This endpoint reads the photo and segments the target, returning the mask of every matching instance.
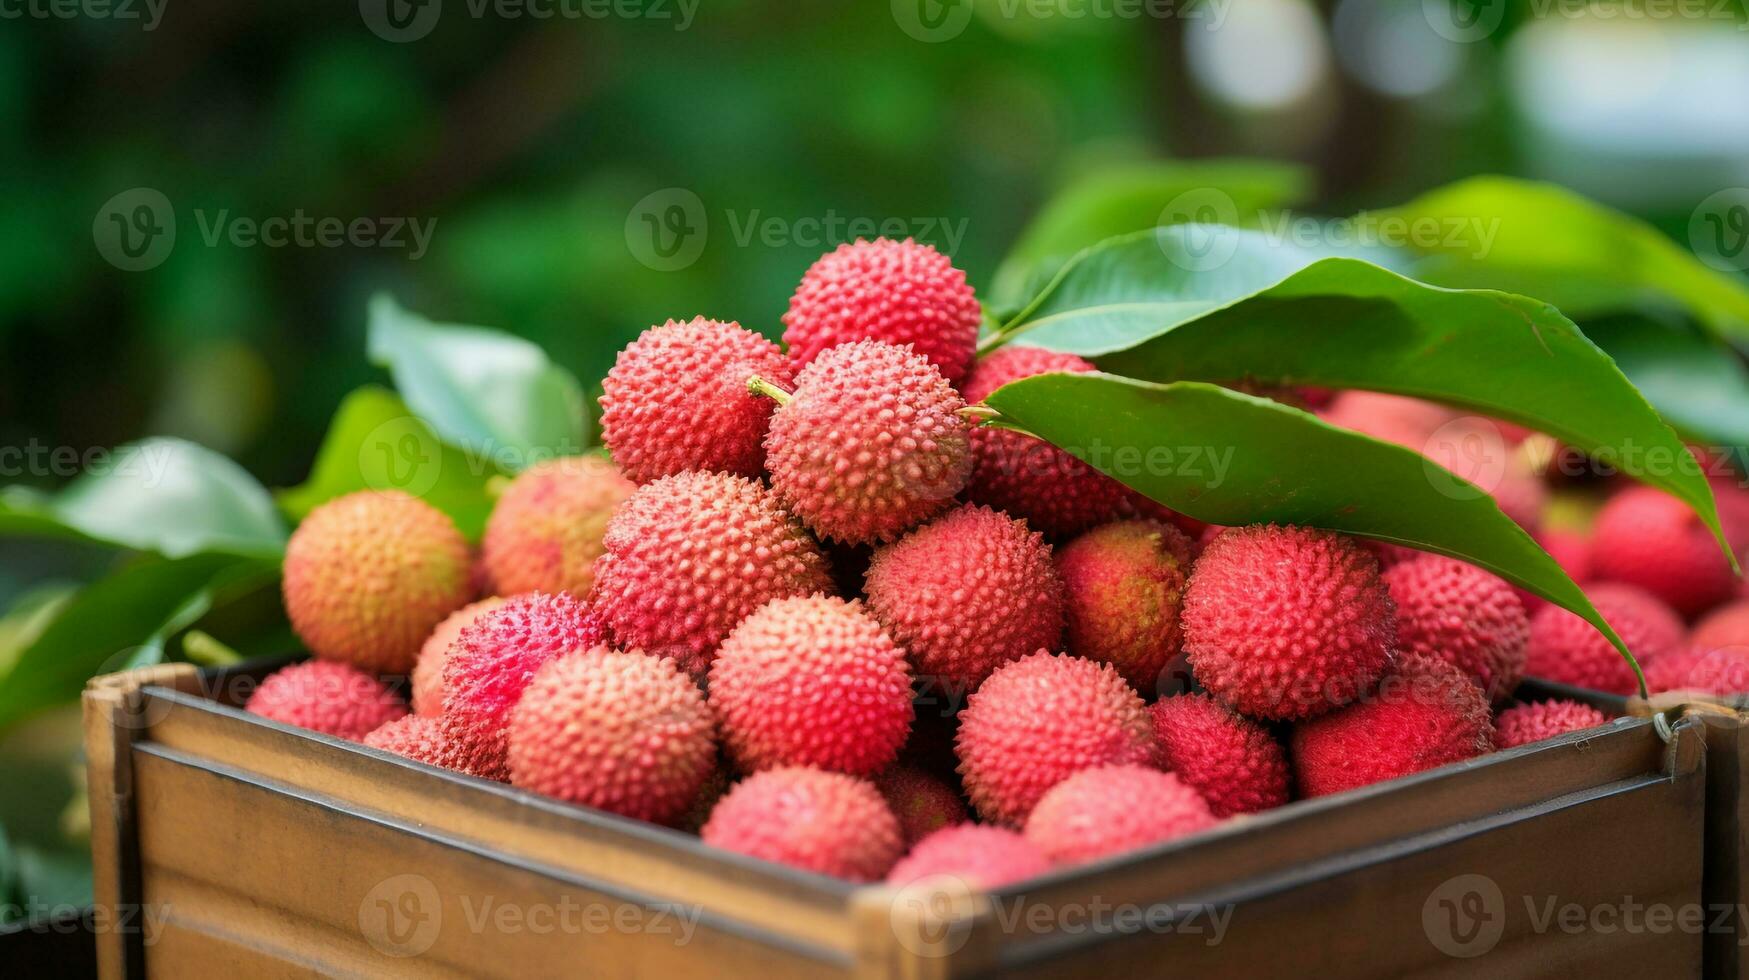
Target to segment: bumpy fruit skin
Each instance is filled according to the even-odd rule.
[[[469,545],[445,514],[405,493],[361,491],[331,500],[312,511],[289,539],[284,564],[283,593],[287,614],[296,633],[317,657],[346,663],[374,673],[406,674],[413,666],[421,645],[441,620],[472,599]]]
[[[1339,392],[1323,413],[1324,420],[1331,424],[1350,429],[1381,440],[1395,443],[1422,453],[1430,437],[1441,427],[1457,417],[1455,413],[1439,405],[1410,397],[1360,390]]]
[[[442,723],[436,718],[413,714],[384,723],[363,737],[363,745],[392,753],[429,765],[442,766],[444,757]]]
[[[1067,537],[1122,516],[1129,507],[1131,493],[1128,488],[1072,454],[1032,435],[1009,430],[981,426],[971,433],[974,465],[966,497],[1027,520],[1031,526],[1052,537]],[[1010,381],[1051,372],[1084,373],[1096,370],[1094,365],[1075,355],[1011,345],[978,360],[964,389],[967,402],[978,402]]]
[[[1668,494],[1648,487],[1631,487],[1614,495],[1598,514],[1593,531],[1592,570],[1600,578],[1636,586],[1661,599],[1684,616],[1692,616],[1732,598],[1735,581],[1728,562],[1709,529],[1688,505]]]
[[[914,846],[922,839],[944,828],[965,823],[968,819],[968,813],[956,789],[941,779],[915,766],[900,764],[889,767],[874,777],[875,784],[899,820],[903,839],[907,846]]]
[[[1608,693],[1627,694],[1637,691],[1638,683],[1631,668],[1600,631],[1573,613],[1551,604],[1537,611],[1531,618],[1526,668],[1527,675]],[[1645,669],[1662,656],[1680,650],[1684,637],[1683,623],[1674,611],[1653,595],[1634,587],[1613,582],[1586,586],[1585,591],[1604,620],[1612,626]]]
[[[597,563],[592,601],[619,646],[675,658],[691,674],[702,675],[723,639],[748,615],[772,599],[832,592],[833,585],[827,564],[817,544],[762,484],[725,473],[688,472],[644,484],[616,512],[604,536],[605,553]]]
[[[1524,674],[1530,619],[1512,586],[1474,565],[1431,553],[1396,565],[1382,574],[1395,604],[1399,653],[1431,656],[1446,660],[1464,672],[1494,701],[1510,696]]]
[[[1270,525],[1231,529],[1211,541],[1193,569],[1183,611],[1184,647],[1197,678],[1209,691],[1245,715],[1268,720],[1307,719],[1350,702],[1384,674],[1396,640],[1395,611],[1375,558],[1351,539],[1322,530]]]
[[[1154,765],[1158,755],[1150,720],[1139,696],[1109,665],[1041,651],[996,670],[971,696],[960,717],[956,746],[967,794],[980,815],[988,821],[1018,827],[1050,788],[1081,770],[1112,764]]]
[[[1501,750],[1517,747],[1572,732],[1608,724],[1608,717],[1596,708],[1570,700],[1551,700],[1514,706],[1500,713],[1496,719],[1496,744]]]
[[[697,318],[650,328],[620,353],[604,381],[600,404],[603,441],[627,478],[640,484],[689,470],[720,471],[756,479],[764,467],[763,442],[773,404],[747,390],[748,378],[755,376],[788,387],[794,369],[775,343],[734,323]]]
[[[1039,876],[1050,870],[1050,861],[1037,847],[1020,834],[1008,829],[986,825],[964,824],[939,829],[916,843],[905,857],[895,865],[887,877],[887,884],[902,887],[935,876],[949,876],[974,889],[991,890]]]
[[[542,666],[510,714],[507,755],[512,785],[632,818],[667,823],[684,815],[715,767],[715,723],[699,689],[674,663],[638,652],[618,652],[603,646],[560,656]]]
[[[1749,693],[1749,649],[1733,646],[1712,649],[1692,647],[1673,651],[1644,666],[1649,693],[1656,694],[1671,691],[1694,691],[1719,696]]]
[[[1326,796],[1486,754],[1494,749],[1494,731],[1486,696],[1461,670],[1442,660],[1413,655],[1402,658],[1396,667],[1366,699],[1330,714],[1294,725],[1291,737],[1291,755],[1299,793],[1305,797]]]
[[[806,365],[830,348],[863,339],[899,345],[911,344],[957,388],[965,379],[972,362],[981,316],[980,305],[963,272],[932,247],[912,240],[894,241],[883,238],[842,245],[822,257],[806,272],[782,319],[785,329],[783,339],[796,363]]]
[[[1749,650],[1749,601],[1739,600],[1712,611],[1694,626],[1689,639],[1692,646],[1706,650],[1713,650],[1728,647],[1743,647]]]
[[[1069,777],[1044,794],[1025,823],[1025,837],[1052,861],[1062,864],[1081,863],[1190,835],[1214,826],[1218,821],[1201,795],[1175,775],[1138,765],[1114,765],[1088,769]]]
[[[360,740],[382,724],[406,716],[407,704],[374,677],[353,667],[330,661],[313,660],[285,667],[266,677],[245,702],[245,710],[275,721],[355,741]]]
[[[634,484],[622,476],[612,463],[598,457],[570,457],[540,463],[522,472],[513,480],[496,503],[482,539],[482,560],[498,592],[506,595],[532,591],[567,592],[586,597],[593,581],[593,565],[600,555],[605,527],[614,510],[636,489]]]
[[[1286,804],[1289,793],[1289,769],[1284,749],[1263,725],[1236,713],[1208,695],[1184,694],[1160,700],[1148,708],[1163,767],[1176,774],[1205,799],[1217,817],[1259,812]]]
[[[414,712],[422,716],[435,717],[441,715],[443,708],[443,665],[450,648],[465,628],[485,613],[502,605],[505,600],[501,597],[493,596],[469,604],[446,617],[433,631],[422,646],[411,675],[411,699]]]
[[[750,615],[724,640],[709,670],[709,704],[720,720],[728,754],[744,772],[783,766],[808,766],[866,776],[892,763],[907,738],[913,717],[910,671],[906,656],[861,604],[826,595],[773,600]]]
[[[508,781],[507,726],[511,711],[541,666],[565,653],[597,647],[606,641],[604,626],[589,607],[568,593],[530,593],[510,598],[466,627],[451,647],[443,668],[445,765],[464,773],[500,781]]]
[[[1184,638],[1180,616],[1192,558],[1192,543],[1176,527],[1156,521],[1137,521],[1112,523],[1087,532],[1056,552],[1055,563],[1064,587],[1068,648],[1077,656],[1112,664],[1125,679],[1145,694],[1157,693],[1165,668],[1179,652]]]
[[[1065,624],[1062,583],[1053,564],[1050,546],[1024,523],[988,508],[966,505],[876,551],[865,577],[865,593],[871,610],[913,659],[917,673],[937,694],[961,698],[997,668],[1041,648],[1056,649]]]
[[[1588,533],[1560,528],[1543,527],[1534,534],[1536,540],[1574,582],[1584,582],[1592,579],[1591,554],[1591,539]],[[1513,587],[1528,613],[1533,614],[1548,604],[1546,600],[1522,588]]]
[[[717,803],[700,834],[705,843],[743,854],[857,882],[872,882],[884,877],[902,853],[899,823],[872,783],[852,776],[801,767],[787,767],[761,771],[738,783]]]
[[[966,484],[971,473],[970,422],[958,414],[966,404],[935,367],[909,348],[865,341],[832,348],[797,373],[793,394],[774,412],[765,442],[771,485],[787,506],[821,537],[856,545],[887,541],[946,509]]]

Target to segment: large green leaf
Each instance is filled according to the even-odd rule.
[[[352,392],[337,409],[307,481],[300,486],[280,491],[277,498],[287,513],[300,520],[323,502],[361,489],[400,490],[417,496],[448,514],[468,537],[478,539],[493,506],[486,483],[504,472],[489,461],[472,457],[441,442],[425,423],[411,413],[400,397],[380,387],[368,386]]]
[[[388,368],[405,403],[446,442],[515,472],[553,456],[579,454],[586,448],[585,398],[576,378],[531,342],[494,329],[435,323],[401,308],[388,296],[377,296],[370,304],[368,349],[372,361]]]
[[[1645,316],[1627,314],[1586,321],[1581,329],[1609,354],[1624,373],[1680,434],[1715,447],[1749,447],[1749,373],[1734,351],[1682,323],[1662,323]]]
[[[1555,561],[1484,492],[1412,451],[1333,426],[1292,407],[1201,382],[1150,383],[1104,374],[1055,373],[1015,381],[991,394],[985,402],[1000,413],[1000,424],[1031,433],[1061,447],[1158,502],[1203,521],[1226,526],[1270,522],[1319,527],[1438,552],[1476,564],[1588,619],[1627,654],[1627,648]]]
[[[1071,183],[1046,203],[1037,216],[1031,221],[997,271],[988,300],[995,309],[1015,309],[1023,304],[1073,256],[1105,239],[1179,221],[1197,220],[1194,215],[1206,208],[1209,219],[1243,225],[1264,210],[1282,208],[1307,198],[1313,181],[1305,167],[1270,161],[1230,159],[1164,162],[1099,169]]]
[[[1438,189],[1400,206],[1369,215],[1368,220],[1430,221],[1434,227],[1477,229],[1475,234],[1418,236],[1414,242],[1424,257],[1414,270],[1415,277],[1444,285],[1504,289],[1546,300],[1576,320],[1648,306],[1680,306],[1717,332],[1749,340],[1749,284],[1709,267],[1651,226],[1553,185],[1498,177],[1477,177]]]
[[[91,464],[86,471],[57,494],[46,496],[13,492],[0,501],[0,534],[61,534],[177,557],[207,552],[259,556],[277,556],[283,549],[287,532],[269,494],[249,473],[227,458],[185,440],[153,438],[118,449]]]
[[[0,620],[0,684],[22,653],[58,616],[66,604],[77,592],[77,586],[63,583],[46,583],[34,588],[15,599]]]

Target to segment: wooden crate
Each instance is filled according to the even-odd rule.
[[[123,930],[99,936],[104,977],[454,976],[871,977],[1223,975],[1404,976],[1697,975],[1703,937],[1682,927],[1570,931],[1542,918],[1545,910],[1699,906],[1706,781],[1702,723],[1687,719],[1662,735],[1643,718],[1228,823],[1203,835],[1054,874],[989,895],[937,895],[846,883],[722,852],[682,833],[574,807],[266,721],[233,708],[248,672],[199,673],[179,665],[97,679],[85,699],[99,909],[147,908],[159,926],[152,942]]]

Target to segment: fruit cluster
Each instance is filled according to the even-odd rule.
[[[565,458],[526,469],[501,494],[476,559],[447,517],[406,494],[362,492],[327,503],[297,529],[285,558],[284,595],[292,625],[316,658],[268,677],[248,709],[433,765],[690,832],[721,848],[852,880],[905,882],[940,872],[986,888],[1187,835],[1300,798],[1334,793],[1606,722],[1598,711],[1568,702],[1507,706],[1526,671],[1613,688],[1625,668],[1594,631],[1557,609],[1536,610],[1507,583],[1469,564],[1296,526],[1206,527],[1158,506],[1068,453],[1021,432],[981,427],[976,400],[1016,377],[1094,368],[1071,356],[1014,346],[975,359],[980,308],[962,273],[924,244],[884,241],[843,246],[810,268],[784,319],[787,350],[734,323],[701,319],[654,326],[623,350],[604,383],[601,424],[611,458]],[[1601,519],[1593,553],[1624,578],[1661,559],[1659,580],[1690,600],[1701,574],[1644,541],[1656,520],[1677,520],[1629,491]],[[1612,584],[1593,593],[1629,639],[1671,663],[1684,631],[1676,616],[1639,588]],[[411,713],[383,678],[411,675]],[[1329,412],[1356,411],[1346,394]]]

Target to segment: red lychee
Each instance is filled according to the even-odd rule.
[[[724,473],[689,472],[666,477],[640,487],[619,509],[607,527],[604,556],[597,562],[592,602],[620,646],[675,658],[690,673],[702,675],[724,637],[749,614],[772,599],[831,592],[831,576],[818,546],[768,489],[756,482]]]
[[[1713,649],[1690,647],[1669,652],[1644,667],[1649,693],[1656,694],[1672,691],[1691,691],[1717,696],[1727,696],[1749,692],[1749,648],[1729,646]]]
[[[1525,674],[1579,687],[1619,694],[1634,693],[1639,685],[1632,670],[1616,648],[1588,622],[1552,603],[1532,615]],[[1683,642],[1683,623],[1673,610],[1648,592],[1624,584],[1602,583],[1584,588],[1594,607],[1624,641],[1644,669],[1665,654],[1678,650]]]
[[[317,657],[350,664],[372,673],[404,674],[411,670],[422,643],[442,619],[472,599],[469,545],[446,514],[406,493],[361,491],[330,500],[310,513],[289,540],[284,561],[283,594],[287,614],[296,633]]]
[[[330,661],[310,660],[283,668],[266,677],[247,699],[244,710],[282,723],[356,741],[387,722],[403,717],[408,712],[405,702],[373,676],[348,665]]]
[[[1749,647],[1749,601],[1739,600],[1720,607],[1709,613],[1694,626],[1688,641],[1695,647],[1710,650],[1728,647]]]
[[[468,604],[447,617],[435,628],[422,646],[411,675],[411,698],[413,710],[419,715],[433,717],[441,715],[443,707],[443,665],[449,649],[465,627],[487,612],[500,606],[504,601],[502,597],[493,596]]]
[[[1244,717],[1205,694],[1184,694],[1162,699],[1148,709],[1164,768],[1175,773],[1206,800],[1217,817],[1258,812],[1280,806],[1288,802],[1289,769],[1283,748],[1263,725]]]
[[[909,732],[913,715],[910,670],[904,653],[860,603],[822,595],[773,600],[752,613],[724,640],[709,671],[709,703],[721,722],[727,753],[744,772],[783,766],[808,766],[866,776],[892,763]]]
[[[507,755],[511,784],[563,800],[646,821],[669,822],[683,815],[715,768],[715,725],[700,689],[670,660],[598,647],[549,660],[531,681],[509,717]]]
[[[1025,822],[1025,838],[1056,863],[1080,863],[1184,837],[1214,826],[1218,821],[1201,795],[1175,775],[1139,765],[1111,765],[1088,769],[1068,777],[1044,794]]]
[[[1309,718],[1352,701],[1382,675],[1389,663],[1396,636],[1393,604],[1373,556],[1348,537],[1309,528],[1270,525],[1231,529],[1210,542],[1193,570],[1183,611],[1184,647],[1198,680],[1212,693],[1247,716],[1273,720]]]
[[[1501,712],[1496,719],[1496,743],[1501,750],[1528,744],[1571,732],[1608,724],[1608,717],[1596,708],[1570,700],[1551,700],[1518,705]]]
[[[935,367],[911,349],[867,341],[831,348],[798,372],[792,393],[765,389],[782,403],[773,414],[766,444],[771,485],[787,506],[821,537],[850,544],[885,542],[948,508],[971,474],[970,422],[959,413],[966,405]]]
[[[1414,398],[1384,393],[1348,389],[1337,394],[1323,413],[1324,420],[1331,424],[1422,452],[1433,433],[1456,417],[1456,413],[1440,405]]]
[[[1656,596],[1683,615],[1693,616],[1731,598],[1735,583],[1729,563],[1709,529],[1687,504],[1664,492],[1647,487],[1630,487],[1616,494],[1598,513],[1592,537],[1592,569],[1599,578],[1634,585]]]
[[[951,876],[973,889],[992,890],[1041,875],[1050,870],[1050,861],[1025,837],[1011,830],[987,825],[964,824],[940,829],[915,844],[908,855],[896,864],[887,877],[888,884],[901,887],[935,876]]]
[[[1160,690],[1162,674],[1181,648],[1183,637],[1180,615],[1192,557],[1192,543],[1175,527],[1155,521],[1136,520],[1104,525],[1080,536],[1056,552],[1055,563],[1064,586],[1067,639],[1070,652],[1088,659],[1112,664],[1125,679],[1146,695]]]
[[[1310,797],[1337,793],[1479,756],[1493,750],[1494,734],[1487,698],[1464,673],[1444,660],[1414,655],[1401,658],[1395,668],[1366,699],[1330,714],[1295,724],[1290,740],[1293,766],[1300,795]]]
[[[1020,827],[1045,791],[1076,772],[1102,765],[1131,763],[1149,765],[1158,760],[1151,723],[1140,697],[1109,665],[1040,651],[996,670],[971,696],[960,717],[956,745],[967,794],[981,816],[992,822]]]
[[[1063,632],[1063,590],[1047,542],[1024,524],[989,508],[966,505],[876,551],[865,578],[865,592],[871,610],[912,658],[918,675],[947,697],[962,697],[999,666],[1042,648],[1056,648]]]
[[[787,387],[793,369],[776,344],[736,323],[697,318],[650,328],[622,352],[604,380],[600,418],[603,440],[627,478],[641,484],[690,470],[719,471],[756,478],[765,465],[763,443],[773,403],[748,391],[746,382],[755,375]]]
[[[427,765],[442,766],[444,757],[441,721],[437,718],[414,714],[404,716],[380,725],[363,737],[365,746],[396,754]]]
[[[705,843],[747,855],[857,882],[875,881],[884,877],[903,852],[898,821],[873,785],[865,779],[803,767],[786,767],[761,771],[736,784],[716,805],[700,834]]]
[[[971,433],[974,466],[966,497],[1027,520],[1032,527],[1050,536],[1067,537],[1120,516],[1125,510],[1132,491],[1076,456],[1034,436],[1011,430],[980,426]],[[1097,370],[1094,365],[1074,355],[1012,345],[979,359],[964,389],[967,402],[978,402],[1010,381],[1050,372],[1084,373]]]
[[[945,781],[915,766],[900,764],[889,767],[874,777],[875,784],[899,820],[903,839],[907,846],[912,846],[925,837],[943,828],[967,822],[968,814],[957,790]]]
[[[443,668],[445,765],[464,773],[500,781],[508,780],[507,726],[511,711],[538,670],[555,657],[604,644],[606,637],[601,621],[587,605],[567,593],[529,593],[512,597],[466,626],[450,649]]]
[[[782,319],[785,329],[783,339],[797,363],[807,365],[827,349],[859,340],[872,340],[899,345],[911,344],[957,388],[965,379],[973,357],[982,311],[964,273],[931,246],[910,240],[894,241],[883,238],[842,245],[819,259],[805,274]]]
[[[593,565],[601,554],[606,524],[617,506],[636,488],[612,464],[598,457],[571,457],[542,462],[522,472],[510,483],[496,503],[482,540],[482,560],[498,592],[506,595],[531,591],[564,592],[586,597],[593,580]]]
[[[1492,700],[1509,696],[1523,676],[1529,633],[1529,617],[1513,588],[1498,577],[1475,566],[1443,556],[1428,554],[1392,567],[1382,575],[1396,606],[1398,653],[1433,656],[1450,662],[1477,683]]]

